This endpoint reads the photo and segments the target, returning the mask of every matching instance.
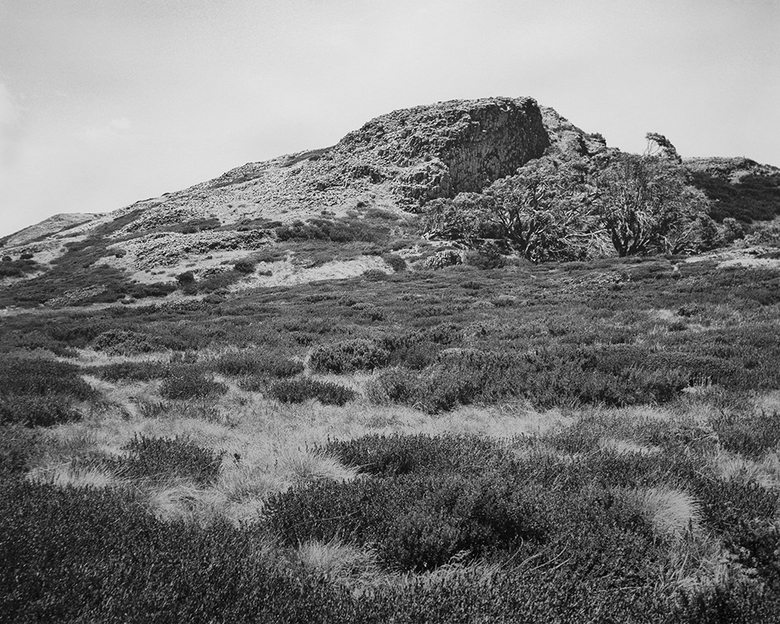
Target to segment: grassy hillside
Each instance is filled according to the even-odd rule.
[[[767,247],[745,262],[727,256],[618,258],[537,265],[520,261],[497,269],[473,254],[469,264],[435,270],[404,270],[406,261],[394,261],[396,272],[367,271],[361,278],[231,291],[124,306],[17,311],[2,318],[0,374],[0,612],[2,621],[380,622],[773,622],[780,608],[780,371],[778,250]],[[298,227],[289,239],[321,254],[327,241]]]

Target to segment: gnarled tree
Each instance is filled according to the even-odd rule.
[[[600,216],[600,222],[607,232],[618,255],[622,257],[655,251],[668,252],[680,251],[678,242],[682,242],[694,221],[701,216],[706,215],[707,203],[702,193],[687,184],[684,171],[674,160],[650,155],[640,156],[629,154],[618,154],[596,177],[598,192],[595,202]]]
[[[491,239],[531,261],[538,262],[550,259],[577,259],[585,256],[590,236],[584,223],[588,215],[585,186],[586,172],[583,163],[554,161],[549,159],[538,159],[522,167],[516,175],[497,180],[481,194],[463,193],[450,200],[437,200],[428,206],[425,230],[429,237],[463,241],[470,246],[478,246],[481,240]]]

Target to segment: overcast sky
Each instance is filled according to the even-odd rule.
[[[103,212],[207,180],[244,163],[329,145],[371,118],[394,109],[450,99],[528,95],[553,108],[586,131],[603,133],[609,144],[635,153],[644,150],[646,131],[664,133],[684,156],[745,156],[780,167],[780,0],[12,0],[0,0],[0,237],[60,212]]]

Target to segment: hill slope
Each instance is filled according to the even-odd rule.
[[[370,269],[393,270],[381,257],[394,251],[413,259],[419,257],[420,231],[416,216],[430,201],[450,199],[461,193],[479,193],[539,158],[593,162],[617,153],[597,134],[587,134],[549,107],[541,107],[531,97],[458,100],[395,111],[372,120],[331,146],[244,165],[206,182],[95,217],[80,215],[58,216],[4,239],[3,253],[14,262],[23,255],[34,258],[25,265],[8,266],[0,275],[7,289],[0,306],[106,302],[171,293],[180,275],[190,273],[203,285],[199,293],[253,285],[270,285],[356,275]],[[746,214],[746,218],[771,218],[780,208],[780,170],[744,160],[702,159],[687,162],[693,180],[717,202],[717,218]],[[234,270],[243,261],[243,271]]]

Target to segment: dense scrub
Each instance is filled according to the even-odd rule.
[[[79,419],[81,414],[76,408],[76,403],[95,399],[96,393],[79,375],[79,369],[75,365],[48,359],[23,357],[6,357],[0,358],[0,424],[17,423],[29,426],[47,426]]]
[[[319,381],[308,378],[287,380],[280,380],[271,384],[268,389],[268,395],[284,403],[300,403],[310,399],[316,399],[326,405],[336,405],[341,406],[355,398],[356,393],[352,390],[336,383]]]
[[[315,481],[270,499],[262,526],[240,528],[221,522],[204,525],[156,519],[132,490],[52,487],[6,477],[0,484],[0,553],[5,563],[0,574],[0,606],[7,621],[146,621],[150,618],[226,622],[355,622],[414,621],[423,616],[431,621],[640,622],[662,623],[727,622],[771,623],[779,606],[777,561],[772,552],[780,545],[771,521],[779,496],[749,482],[725,481],[712,472],[702,473],[695,456],[670,440],[659,454],[645,455],[595,450],[593,435],[576,448],[592,452],[566,458],[544,449],[569,446],[581,436],[562,430],[543,437],[544,447],[534,440],[496,441],[470,436],[371,436],[348,442],[332,442],[322,449],[362,468],[367,476],[349,483]],[[384,569],[415,571],[403,581],[337,581],[302,565],[278,546],[269,548],[268,528],[292,548],[314,537],[327,541],[335,535],[356,544],[370,544]],[[219,458],[183,440],[135,438],[129,445],[122,471],[126,478],[158,480],[184,476],[206,484],[217,474]],[[708,534],[717,537],[730,547],[736,572],[718,584],[670,582],[680,574],[696,575],[703,554]],[[685,489],[701,510],[689,518],[679,511],[680,534],[657,503],[654,508],[636,494],[644,488],[668,489],[670,483]],[[650,422],[596,420],[580,422],[584,430],[657,434]],[[674,556],[678,549],[688,549],[689,562]]]
[[[399,622],[774,622],[780,606],[778,453],[780,421],[772,393],[779,388],[777,324],[780,278],[773,268],[725,267],[668,256],[484,268],[461,266],[435,271],[402,271],[382,279],[265,289],[209,301],[73,312],[43,311],[4,317],[0,349],[0,519],[0,612],[8,621]],[[353,435],[350,430],[442,430],[475,412],[491,422],[524,414],[538,408],[541,433],[497,439],[473,435]],[[134,410],[91,413],[85,423],[67,424],[95,401],[94,376],[111,397],[135,396]],[[360,570],[317,567],[301,553],[317,548],[365,562]],[[131,432],[110,453],[101,445],[117,430]],[[294,452],[271,454],[288,431]],[[249,507],[239,521],[228,513],[231,505]],[[297,431],[310,425],[318,445]],[[163,503],[187,513],[164,515]],[[91,475],[103,488],[86,486]]]

